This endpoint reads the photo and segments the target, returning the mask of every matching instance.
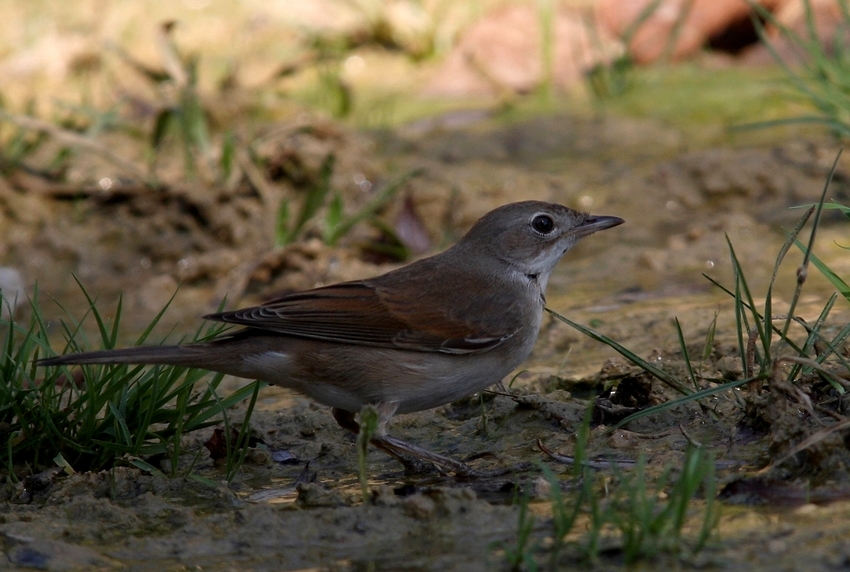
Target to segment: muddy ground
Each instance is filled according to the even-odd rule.
[[[120,291],[125,295],[124,337],[130,341],[181,284],[162,331],[188,332],[227,295],[229,307],[254,303],[280,292],[373,275],[399,264],[362,248],[376,230],[362,225],[333,248],[318,240],[318,227],[290,247],[273,248],[275,207],[283,197],[300,198],[295,172],[315,173],[329,152],[337,156],[332,182],[354,210],[391,179],[423,168],[380,213],[422,255],[450,245],[483,213],[506,202],[536,198],[626,219],[627,224],[585,241],[564,258],[549,283],[548,307],[609,336],[687,381],[673,319],[678,317],[692,355],[700,355],[714,316],[718,330],[709,356],[700,366],[702,380],[742,378],[730,298],[703,278],[703,272],[731,285],[730,238],[757,298],[763,298],[777,252],[801,212],[788,208],[817,200],[838,147],[828,139],[790,135],[770,143],[691,148],[686,134],[660,122],[609,115],[591,117],[562,114],[507,122],[478,114],[461,115],[386,132],[358,132],[308,117],[272,130],[263,151],[271,184],[262,192],[245,177],[226,189],[187,183],[153,189],[137,184],[63,186],[20,171],[0,180],[0,237],[2,261],[74,312],[82,312],[81,295],[69,275],[74,271],[108,309]],[[531,535],[539,561],[545,562],[552,535],[540,464],[560,476],[569,492],[571,469],[543,452],[537,442],[559,455],[572,455],[586,403],[614,384],[632,384],[639,407],[676,397],[667,387],[641,373],[610,349],[551,319],[545,323],[533,356],[509,385],[515,396],[484,394],[433,410],[395,418],[392,430],[395,436],[487,469],[533,464],[494,478],[460,480],[431,471],[411,473],[377,450],[367,456],[373,500],[364,504],[358,490],[355,440],[336,425],[328,409],[279,388],[264,388],[250,428],[257,443],[232,486],[214,488],[189,478],[165,479],[126,467],[95,474],[61,475],[2,487],[0,568],[136,570],[507,570],[505,547],[517,543],[520,492],[529,490],[536,519]],[[698,441],[716,456],[720,486],[748,477],[741,489],[727,489],[718,529],[708,547],[697,555],[663,555],[637,568],[676,567],[835,570],[850,563],[847,447],[840,435],[766,473],[758,473],[826,422],[786,396],[764,397],[745,387],[736,396],[729,392],[633,423],[610,434],[604,417],[594,419],[588,446],[591,457],[633,460],[645,454],[651,477],[681,464],[689,440]],[[821,229],[818,252],[840,275],[847,275],[846,224],[832,216]],[[833,289],[813,270],[796,313],[813,321]],[[775,314],[787,307],[801,255],[792,250],[776,284]],[[841,162],[828,197],[848,202],[848,162]],[[615,537],[595,565],[600,569],[620,569],[623,560]],[[220,483],[223,470],[205,457],[195,471]],[[92,161],[79,179],[96,180],[104,165]],[[840,328],[850,314],[839,300],[832,321]],[[189,449],[201,447],[212,432],[187,437]],[[615,472],[600,468],[604,481],[615,487]],[[44,311],[56,323],[62,312],[49,305]],[[567,553],[560,566],[581,565]],[[819,396],[815,380],[804,391]],[[701,500],[691,509],[698,519]],[[841,401],[829,410],[843,413]]]

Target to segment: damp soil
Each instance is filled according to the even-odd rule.
[[[333,248],[321,243],[319,226],[289,247],[274,248],[275,207],[282,198],[303,196],[297,176],[313,177],[330,151],[338,159],[331,182],[353,210],[370,200],[372,190],[419,168],[381,215],[422,256],[451,244],[483,213],[506,202],[536,198],[626,219],[625,225],[584,241],[564,258],[549,284],[548,307],[592,327],[689,383],[675,318],[702,380],[743,378],[731,299],[702,275],[731,286],[730,241],[757,300],[764,297],[778,252],[801,212],[790,207],[816,202],[835,156],[835,144],[825,139],[791,137],[768,144],[690,148],[685,133],[648,119],[558,115],[507,123],[476,113],[385,132],[355,132],[327,123],[283,126],[270,135],[264,153],[273,183],[261,191],[244,181],[220,190],[189,183],[158,189],[136,186],[57,185],[20,172],[0,180],[0,234],[5,262],[78,315],[85,307],[72,270],[105,308],[123,292],[125,339],[130,341],[181,286],[163,320],[162,332],[188,333],[227,296],[228,306],[256,303],[277,293],[378,274],[399,264],[374,252],[375,229],[359,227]],[[575,453],[576,433],[591,400],[597,404],[587,447],[590,458],[628,460],[645,457],[650,478],[682,463],[689,442],[698,442],[713,453],[724,499],[717,535],[699,555],[647,561],[637,566],[834,570],[850,563],[850,489],[847,444],[839,431],[789,459],[784,454],[819,430],[824,422],[789,389],[763,392],[747,386],[609,430],[627,413],[677,396],[670,389],[631,366],[615,352],[553,319],[547,319],[531,359],[501,388],[432,410],[394,418],[393,435],[484,469],[506,468],[500,477],[457,479],[423,467],[411,472],[377,450],[366,456],[371,500],[364,502],[359,488],[355,439],[338,427],[328,409],[281,388],[264,388],[249,427],[254,445],[235,481],[225,487],[223,468],[204,454],[193,471],[207,480],[157,477],[127,466],[100,473],[68,475],[52,470],[0,489],[1,566],[51,570],[490,570],[509,569],[505,549],[518,541],[519,497],[527,491],[537,518],[530,534],[543,562],[551,535],[550,506],[540,488],[543,465],[569,485],[572,469],[558,460]],[[819,231],[817,253],[840,275],[847,275],[846,224],[829,216]],[[812,268],[796,313],[813,323],[833,289]],[[800,253],[792,249],[775,282],[774,314],[786,310],[794,290]],[[819,407],[843,414],[839,396],[819,402],[825,383],[813,377],[800,388]],[[847,161],[840,163],[828,196],[847,203],[849,190]],[[616,539],[594,565],[603,570],[623,567]],[[850,315],[839,300],[828,327],[841,329]],[[187,450],[202,448],[214,430],[185,438]],[[46,303],[45,313],[57,325],[62,312]],[[716,333],[706,352],[706,339],[716,320]],[[698,520],[700,499],[691,509]]]

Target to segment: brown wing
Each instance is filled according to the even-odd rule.
[[[410,304],[393,300],[390,294],[367,282],[360,281],[339,284],[284,296],[262,305],[235,311],[209,315],[204,318],[300,337],[368,346],[406,349],[418,351],[464,354],[487,351],[512,336],[516,331],[497,331],[446,316],[434,308],[434,304],[418,304],[415,311],[410,311]]]

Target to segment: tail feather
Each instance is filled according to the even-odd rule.
[[[119,349],[95,351],[62,355],[38,360],[37,364],[41,366],[51,366],[97,364],[128,364],[167,365],[191,367],[203,367],[197,351],[197,346],[188,345],[184,346],[142,346]]]
[[[289,338],[273,335],[258,336],[237,332],[232,335],[216,339],[210,342],[165,346],[141,346],[118,349],[87,352],[50,357],[38,360],[37,366],[52,366],[102,364],[166,365],[197,368],[248,378],[264,378],[270,375],[283,379],[283,371],[289,365],[286,357]],[[262,357],[269,354],[276,365],[270,369]]]

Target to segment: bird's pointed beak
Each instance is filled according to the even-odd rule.
[[[618,226],[626,221],[618,217],[599,215],[589,215],[581,225],[573,229],[573,233],[577,238],[589,235],[596,232]]]

